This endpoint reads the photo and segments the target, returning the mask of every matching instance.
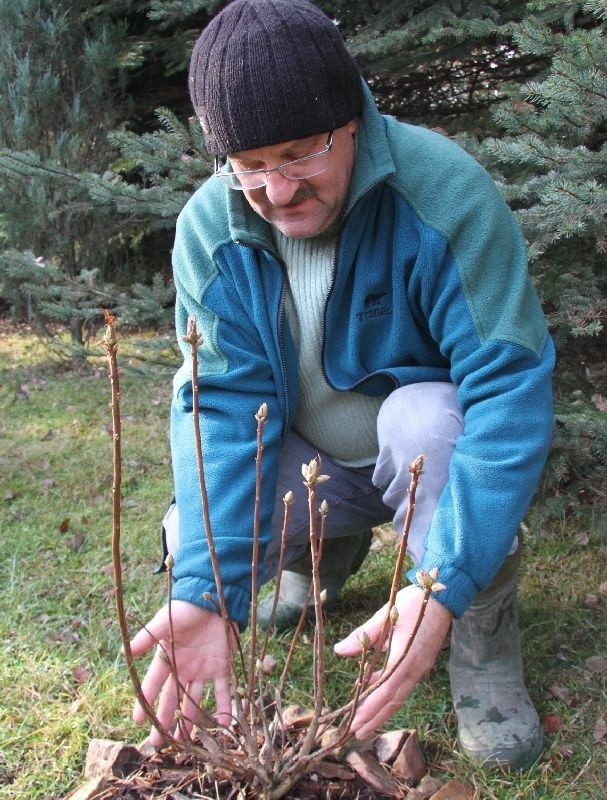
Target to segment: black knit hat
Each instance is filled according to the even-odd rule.
[[[335,24],[316,6],[307,0],[235,0],[223,9],[206,27],[195,44],[190,65],[189,86],[192,103],[203,128],[207,148],[212,155],[222,155],[314,135],[341,127],[359,114],[362,106],[362,90],[360,74]]]

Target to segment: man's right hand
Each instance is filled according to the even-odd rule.
[[[185,601],[175,600],[171,603],[172,632],[173,644],[170,643],[171,627],[169,621],[169,606],[165,605],[144,628],[137,633],[131,642],[132,656],[140,656],[156,646],[156,652],[141,685],[148,704],[153,705],[157,702],[156,716],[160,724],[177,738],[181,738],[180,725],[175,731],[175,713],[181,707],[186,731],[188,735],[197,717],[205,685],[209,681],[213,683],[216,705],[216,719],[219,724],[229,725],[232,720],[229,681],[232,655],[235,637],[228,639],[225,621],[216,613]],[[135,722],[145,722],[146,714],[138,700],[134,705],[133,718]],[[153,727],[149,739],[154,746],[161,746],[164,737]],[[179,690],[166,656],[174,657],[179,684],[187,691]]]

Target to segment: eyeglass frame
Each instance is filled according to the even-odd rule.
[[[328,163],[320,170],[309,175],[298,177],[291,177],[283,172],[284,169],[295,164],[301,164],[306,161],[318,157],[327,155],[332,151],[334,130],[331,130],[328,135],[326,144],[322,150],[307,155],[284,163],[269,169],[258,169],[220,172],[228,165],[226,164],[220,165],[220,156],[214,156],[214,176],[220,179],[227,186],[232,189],[239,191],[252,190],[265,187],[268,181],[268,175],[273,172],[279,172],[282,176],[288,180],[297,181],[304,180],[324,173],[328,168]],[[259,174],[260,178],[264,176],[263,182],[257,186],[243,186],[240,182],[238,176],[248,174]],[[239,181],[238,185],[232,184],[234,180]]]

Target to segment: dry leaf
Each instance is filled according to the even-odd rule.
[[[450,780],[445,784],[435,793],[431,796],[430,800],[473,800],[474,796],[474,789],[466,786],[457,780]]]
[[[285,728],[298,727],[307,727],[315,716],[312,710],[301,706],[293,705],[285,708],[282,714],[282,723]]]
[[[266,654],[262,661],[262,670],[264,674],[272,674],[276,667],[277,662],[275,658],[270,654]]]
[[[67,532],[69,529],[70,523],[70,519],[68,518],[64,518],[60,524],[59,527],[59,531],[63,533]]]
[[[586,660],[585,664],[588,670],[594,673],[601,673],[607,671],[607,658],[604,654],[590,657]]]
[[[380,764],[376,761],[374,757],[367,753],[362,753],[355,751],[349,751],[346,756],[346,761],[365,782],[373,789],[378,792],[394,798],[401,797],[402,793],[398,784]]]
[[[569,689],[555,685],[552,685],[547,691],[547,696],[555,698],[566,704],[567,706],[571,706],[576,699]]]
[[[596,745],[604,740],[607,740],[607,723],[603,717],[599,717],[596,723],[593,734],[593,740]]]
[[[90,670],[86,667],[82,666],[78,666],[73,669],[72,674],[75,679],[79,684],[83,684],[89,681],[90,675]]]
[[[568,759],[572,757],[575,753],[575,749],[574,745],[567,743],[563,743],[556,745],[553,749],[554,754],[564,759]]]
[[[607,412],[607,401],[602,395],[597,393],[591,396],[591,399],[596,408],[601,411]]]
[[[588,545],[590,540],[589,536],[587,532],[579,533],[575,538],[575,542],[580,546],[584,546]]]
[[[81,533],[75,533],[67,542],[68,547],[75,552],[79,551],[85,542],[85,536]]]
[[[562,720],[560,715],[556,714],[546,714],[541,717],[541,723],[545,734],[550,734],[558,732],[561,728],[562,724]]]

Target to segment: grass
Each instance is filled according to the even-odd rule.
[[[0,341],[0,516],[0,589],[2,596],[0,627],[0,800],[58,800],[81,783],[84,759],[90,738],[111,738],[137,743],[146,733],[130,724],[132,692],[122,657],[112,594],[110,540],[111,445],[108,383],[103,355],[84,373],[59,368],[32,336],[5,331]],[[392,724],[417,729],[434,774],[456,778],[476,788],[478,799],[597,800],[606,796],[607,742],[593,742],[598,718],[607,716],[605,684],[607,673],[588,669],[587,658],[607,654],[606,541],[602,522],[564,520],[540,527],[531,513],[521,588],[523,633],[529,689],[541,713],[553,724],[544,758],[526,774],[514,775],[483,771],[466,763],[455,751],[455,725],[448,692],[446,653]],[[124,508],[122,527],[126,599],[134,628],[160,605],[166,592],[163,580],[151,574],[159,558],[158,526],[171,492],[167,421],[171,382],[168,372],[147,376],[126,371],[122,377]],[[339,605],[329,617],[328,641],[336,640],[378,608],[388,593],[393,554],[389,546],[369,556],[364,569],[348,582]],[[288,701],[306,703],[309,684],[310,648],[302,644],[288,688]],[[353,674],[347,663],[329,658],[331,705],[342,700]],[[273,641],[273,652],[282,659],[287,638]]]

